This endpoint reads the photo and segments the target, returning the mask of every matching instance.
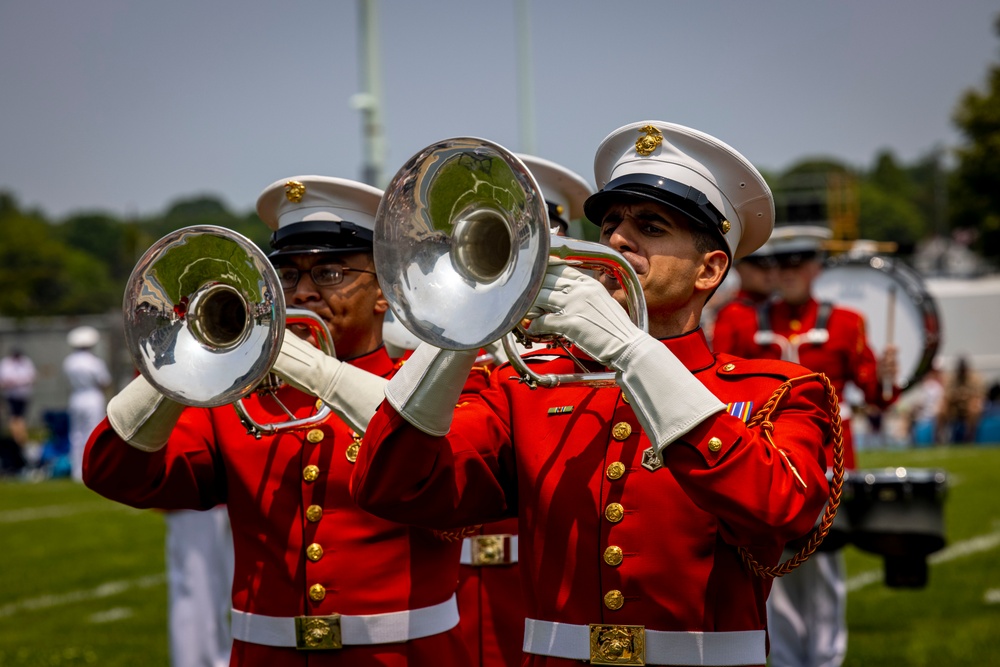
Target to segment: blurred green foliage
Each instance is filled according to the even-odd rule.
[[[62,221],[48,221],[41,212],[21,210],[12,194],[0,192],[0,316],[15,318],[46,315],[76,315],[104,313],[120,308],[125,285],[138,259],[154,242],[177,229],[197,225],[221,226],[238,232],[247,237],[266,253],[270,231],[255,213],[240,215],[230,212],[216,199],[205,197],[178,201],[165,214],[137,220],[123,220],[106,213],[88,212],[74,215]]]

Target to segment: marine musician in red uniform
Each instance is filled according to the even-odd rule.
[[[796,364],[713,355],[699,326],[702,307],[723,279],[733,258],[747,255],[767,240],[774,219],[772,194],[756,169],[731,147],[699,131],[662,121],[644,121],[616,129],[599,147],[594,164],[599,191],[586,201],[587,218],[600,225],[602,243],[621,253],[638,273],[648,309],[649,334],[634,325],[620,304],[626,300],[619,285],[593,278],[564,263],[551,262],[535,306],[542,312],[530,329],[565,336],[574,347],[528,353],[527,362],[541,373],[576,373],[578,363],[592,370],[613,369],[617,384],[594,387],[571,383],[532,391],[505,365],[491,375],[489,388],[456,404],[477,352],[442,351],[422,344],[386,387],[386,399],[371,421],[352,482],[357,503],[378,516],[426,527],[451,528],[518,515],[521,581],[528,615],[522,646],[526,665],[576,665],[588,659],[609,664],[690,665],[764,665],[766,658],[766,600],[771,582],[742,564],[741,546],[763,565],[776,565],[786,542],[810,530],[828,498],[825,444],[831,437],[830,398],[823,383]],[[768,416],[766,429],[746,422],[762,409]],[[787,380],[787,391],[771,406],[765,405]]]
[[[276,395],[297,419],[307,417],[325,402],[335,413],[312,429],[249,437],[232,406],[189,409],[164,397],[140,375],[108,404],[108,418],[93,432],[86,451],[85,483],[104,496],[138,508],[207,509],[224,502],[230,514],[235,552],[235,573],[232,588],[233,666],[468,666],[471,660],[459,630],[456,592],[461,541],[459,534],[450,535],[371,516],[352,501],[348,486],[367,423],[382,399],[386,380],[398,367],[382,345],[382,323],[388,306],[377,284],[372,256],[373,220],[382,191],[345,179],[305,176],[279,181],[266,188],[258,200],[258,214],[272,229],[272,258],[288,305],[315,312],[329,328],[335,345],[336,359],[287,331],[274,372],[287,383]],[[287,419],[272,398],[253,395],[244,402],[251,417],[260,424]]]

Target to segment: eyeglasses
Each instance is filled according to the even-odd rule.
[[[336,264],[316,264],[309,269],[310,277],[315,285],[325,287],[333,286],[342,283],[347,272],[365,273],[376,275],[374,271],[343,266]],[[282,288],[286,291],[295,289],[300,279],[301,271],[295,266],[282,266],[276,268]]]

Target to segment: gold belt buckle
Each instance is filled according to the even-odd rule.
[[[590,624],[590,665],[645,665],[645,630],[643,625],[612,625]]]
[[[481,535],[473,537],[471,543],[471,563],[475,566],[487,566],[508,564],[511,560],[506,554],[506,539],[510,536],[497,534],[499,535]]]
[[[343,648],[341,629],[341,616],[337,614],[326,616],[301,616],[295,617],[296,635],[296,649],[301,650],[320,650],[339,649]]]

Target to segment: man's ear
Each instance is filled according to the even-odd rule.
[[[696,289],[702,290],[708,292],[714,291],[720,286],[725,276],[730,262],[729,258],[723,250],[714,250],[704,255],[702,266],[696,279],[695,284]]]
[[[384,296],[380,288],[377,293],[377,295],[373,309],[375,314],[382,314],[386,313],[389,309],[389,305],[387,300]]]

